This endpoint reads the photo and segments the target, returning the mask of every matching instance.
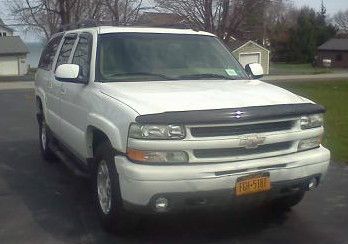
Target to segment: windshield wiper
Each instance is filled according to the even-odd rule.
[[[174,78],[161,74],[146,72],[130,72],[128,73],[115,73],[108,76],[110,77],[114,77],[131,76],[149,76],[158,77],[167,80],[175,80]]]
[[[238,78],[227,77],[229,76],[222,75],[211,73],[208,73],[204,74],[199,74],[183,75],[178,77],[178,79],[189,79],[194,78],[199,79],[212,78],[228,80],[235,80]]]

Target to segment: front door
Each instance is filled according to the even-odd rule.
[[[70,82],[63,82],[62,86],[63,92],[61,95],[61,115],[62,119],[61,122],[62,130],[61,134],[64,142],[81,160],[85,159],[87,155],[87,149],[85,141],[85,133],[87,125],[87,118],[88,112],[87,107],[89,96],[89,88],[88,83],[90,79],[90,67],[92,43],[92,34],[86,33],[81,33],[78,37],[77,45],[74,48],[72,56],[69,62],[80,66],[80,73],[77,80]]]
[[[50,86],[52,90],[52,101],[53,101],[52,105],[54,116],[54,122],[59,124],[54,126],[59,128],[54,130],[55,136],[60,139],[64,138],[62,136],[62,123],[61,102],[61,98],[65,91],[64,90],[63,82],[56,80],[54,75],[53,74],[52,79]],[[59,65],[68,63],[76,40],[78,35],[74,34],[69,34],[64,37],[63,42],[59,51],[58,57],[55,66],[53,70],[55,71]]]

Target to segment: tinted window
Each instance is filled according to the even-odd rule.
[[[79,40],[73,57],[72,63],[80,66],[80,76],[79,78],[83,80],[88,80],[89,76],[90,62],[91,39],[91,35],[87,34],[83,34],[79,36]]]
[[[66,36],[64,40],[64,42],[60,50],[60,52],[57,61],[56,67],[60,66],[59,65],[68,63],[69,58],[74,45],[76,39],[76,35],[72,36]]]
[[[45,69],[47,70],[51,70],[55,55],[59,45],[62,38],[62,34],[51,39],[46,47],[42,53],[39,63],[39,68]]]
[[[162,80],[184,80],[209,78],[214,79],[246,79],[247,77],[241,66],[221,42],[215,37],[200,35],[166,34],[134,33],[119,33],[115,34],[101,34],[98,42],[99,70],[97,70],[100,80],[106,82],[125,81]]]

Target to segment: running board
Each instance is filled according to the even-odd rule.
[[[50,143],[49,147],[52,151],[57,157],[60,161],[64,163],[64,164],[75,176],[87,178],[91,176],[84,170],[79,166],[75,159],[70,156],[66,153],[54,143]]]

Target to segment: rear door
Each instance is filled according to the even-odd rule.
[[[59,89],[58,91],[59,84],[54,78],[54,64],[55,60],[58,55],[57,50],[58,50],[62,40],[63,34],[59,34],[51,39],[42,53],[41,57],[39,62],[38,71],[36,75],[36,79],[39,85],[40,89],[43,89],[45,94],[45,102],[44,102],[46,106],[45,115],[46,122],[51,130],[56,134],[59,133],[59,129],[60,125],[58,113],[59,113]]]
[[[87,155],[85,139],[85,132],[87,125],[87,117],[88,113],[87,109],[88,99],[91,97],[88,95],[89,89],[88,83],[90,82],[90,73],[91,55],[93,39],[93,35],[90,33],[81,33],[79,35],[71,56],[69,62],[70,63],[79,65],[80,69],[80,73],[78,79],[70,82],[68,81],[63,82],[62,89],[65,91],[61,93],[61,112],[62,118],[61,123],[62,129],[61,133],[64,144],[78,157],[83,160]]]

